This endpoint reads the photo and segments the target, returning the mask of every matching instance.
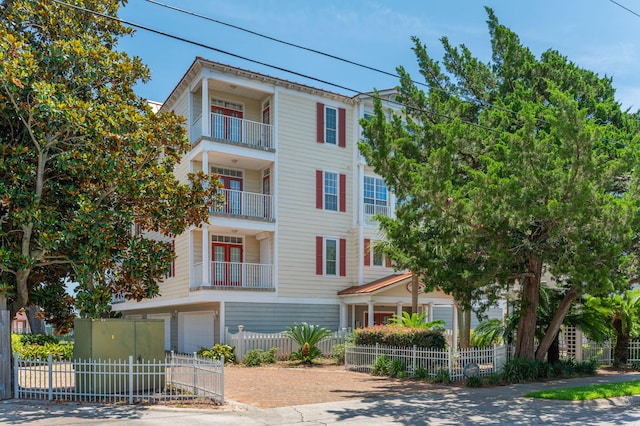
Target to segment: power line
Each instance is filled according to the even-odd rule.
[[[374,94],[361,91],[314,77],[279,66],[273,65],[230,52],[199,42],[175,35],[116,17],[79,6],[70,4],[59,0],[51,0],[54,2],[63,6],[104,18],[116,21],[123,24],[176,40],[220,53],[239,59],[311,80],[357,94],[371,97],[378,100],[435,116],[451,120],[455,120],[455,118],[445,114],[404,104],[394,100],[380,98]],[[495,129],[484,125],[461,119],[459,122],[496,133],[503,133],[503,130]]]
[[[339,61],[365,69],[396,78],[400,78],[400,75],[348,59],[332,54],[290,42],[267,35],[236,25],[232,24],[204,15],[154,0],[146,0],[147,2],[172,10],[222,25],[262,38],[292,47],[330,58]],[[484,107],[493,108],[516,115],[519,114],[517,112],[503,107],[496,106],[484,100],[465,99],[464,102],[475,104]],[[452,95],[442,88],[432,87],[427,84],[411,79],[410,81],[414,84],[434,90],[450,96]]]
[[[640,14],[621,4],[614,0],[610,0],[610,1],[623,9],[629,12],[638,17],[640,17]]]

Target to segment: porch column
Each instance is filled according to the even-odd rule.
[[[368,307],[368,320],[366,326],[369,327],[373,326],[374,324],[374,304],[373,302],[369,302],[367,303]]]
[[[339,324],[339,331],[347,327],[347,307],[345,303],[342,301],[339,305],[339,319],[340,317]]]
[[[458,344],[457,346],[458,336],[458,321],[457,308],[455,304],[451,304],[452,310],[452,346],[454,350],[457,350]]]
[[[357,305],[353,304],[351,306],[351,326],[352,330],[355,330],[356,326],[356,306]]]
[[[219,321],[218,326],[219,324],[220,342],[222,344],[226,344],[226,332],[225,321],[226,323],[225,316],[225,303],[226,302],[223,301],[219,302],[219,308],[218,319]]]
[[[428,310],[428,316],[427,314],[428,319],[428,323],[429,322],[433,321],[433,307],[434,307],[433,303],[430,303],[426,305]]]
[[[211,259],[210,250],[210,240],[208,230],[208,224],[204,223],[201,228],[202,230],[202,281],[203,285],[211,285],[210,275],[210,271],[212,263]]]
[[[210,121],[211,123],[210,114],[209,102],[208,87],[208,78],[202,78],[202,115],[201,119],[202,131],[202,135],[206,137],[211,137],[211,128]]]
[[[399,318],[402,317],[403,307],[402,302],[399,302],[397,303],[396,314]]]

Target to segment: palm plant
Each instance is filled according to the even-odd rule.
[[[387,321],[391,325],[414,328],[423,328],[428,330],[443,331],[444,329],[445,322],[441,320],[437,320],[429,322],[425,322],[426,312],[419,314],[416,313],[410,314],[404,310],[401,316],[394,315]]]
[[[314,359],[322,355],[322,353],[316,346],[319,341],[326,337],[330,336],[332,333],[331,331],[318,325],[310,325],[305,322],[300,323],[296,323],[285,332],[285,335],[297,342],[300,346],[299,350],[292,353],[291,358],[300,360],[306,364],[311,364]]]

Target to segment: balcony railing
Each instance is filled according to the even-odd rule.
[[[224,197],[224,202],[214,208],[209,209],[212,214],[216,214],[231,215],[270,220],[273,220],[272,196],[263,194],[227,189],[220,189]]]
[[[390,216],[390,207],[385,205],[364,204],[364,217],[365,221],[369,224],[374,224],[376,220],[372,220],[374,215],[379,214],[385,216]]]
[[[273,149],[273,130],[272,125],[256,122],[244,119],[213,113],[210,114],[211,137],[218,140],[226,141],[263,149]]]
[[[224,287],[248,289],[273,289],[273,265],[267,264],[263,264],[228,262],[223,262],[213,261],[210,266],[210,287]]]

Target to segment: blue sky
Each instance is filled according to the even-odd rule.
[[[526,2],[514,0],[440,0],[392,1],[336,0],[311,1],[274,0],[253,1],[157,0],[228,23],[391,72],[400,64],[411,72],[414,79],[419,79],[410,37],[418,36],[434,58],[441,58],[442,52],[439,39],[444,35],[455,45],[463,43],[485,62],[491,57],[484,5],[493,8],[502,23],[515,31],[536,56],[548,49],[555,49],[582,67],[613,77],[618,99],[626,109],[640,110],[640,18],[607,0],[535,0]],[[143,0],[131,0],[120,12],[121,18],[253,59],[361,91],[390,88],[397,85],[397,79],[317,55],[274,43],[243,32],[164,8]],[[137,87],[138,94],[150,100],[164,101],[196,56],[349,95],[354,93],[205,49],[139,30],[132,38],[121,39],[119,48],[139,57],[151,68],[151,82]],[[616,0],[627,7],[640,14],[640,1]]]

